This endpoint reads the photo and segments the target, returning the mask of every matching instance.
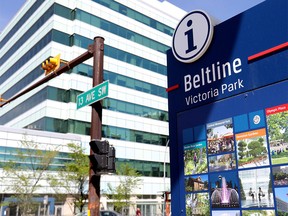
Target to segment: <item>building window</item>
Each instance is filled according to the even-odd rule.
[[[173,35],[174,29],[166,25],[143,14],[142,14],[139,12],[125,6],[115,1],[109,0],[92,0],[102,5],[120,13],[138,21],[155,29],[171,36]]]
[[[139,174],[143,176],[160,177],[164,177],[164,171],[163,173],[164,167],[164,163],[160,162],[143,161],[137,160],[133,160],[120,158],[116,158],[116,170],[120,168],[122,164],[127,164],[136,170]],[[166,163],[166,172],[165,177],[170,177],[170,164],[168,163]]]
[[[124,128],[116,127],[114,126],[102,125],[102,137],[107,138],[123,140],[134,142],[164,146],[165,146],[168,140],[168,136],[164,135],[135,130]],[[24,128],[33,129],[62,133],[70,133],[86,135],[90,135],[91,122],[84,122],[70,119],[66,120],[52,118],[48,117],[45,117],[40,119],[35,122],[28,125]],[[153,135],[153,141],[151,138]]]

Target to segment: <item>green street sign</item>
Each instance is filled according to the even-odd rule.
[[[90,105],[108,96],[108,88],[109,80],[108,80],[83,93],[77,96],[77,109],[79,109],[85,106]]]

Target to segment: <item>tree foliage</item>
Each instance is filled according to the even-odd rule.
[[[246,149],[247,143],[243,141],[240,141],[238,144],[238,154],[240,157],[240,159],[243,159],[244,158]]]
[[[224,125],[226,129],[230,129],[231,127],[233,130],[233,124],[227,124],[225,125]]]
[[[32,212],[34,212],[38,207],[39,203],[36,202],[35,197],[39,193],[39,189],[43,186],[40,182],[47,181],[47,171],[58,153],[57,147],[54,149],[44,149],[40,148],[40,144],[37,143],[32,140],[28,140],[25,134],[20,142],[20,148],[15,152],[11,152],[11,155],[13,155],[13,159],[8,162],[3,162],[2,164],[4,176],[2,180],[7,186],[7,179],[9,179],[9,185],[6,187],[5,192],[9,192],[14,194],[6,204],[19,206],[20,215],[27,215]]]
[[[262,143],[258,141],[252,141],[248,144],[249,154],[252,155],[254,157],[260,156],[262,154],[266,152],[266,148],[263,143]]]
[[[276,114],[270,115],[267,117],[268,129],[269,136],[271,140],[276,140],[283,139],[286,143],[288,140],[288,113],[287,111],[285,112],[281,112]]]
[[[136,189],[141,181],[140,176],[140,174],[133,168],[128,164],[122,164],[118,170],[117,168],[117,173],[116,173],[119,177],[120,183],[118,186],[114,187],[113,188],[111,184],[108,184],[109,192],[111,193],[111,197],[114,201],[114,207],[116,211],[120,212],[124,209],[128,209],[129,208],[131,204],[130,199],[133,193],[134,189]]]
[[[243,186],[241,179],[240,177],[239,179],[240,190],[241,198],[242,200],[246,200],[246,195],[244,191]]]
[[[83,148],[79,145],[72,143],[68,143],[68,147],[71,152],[69,155],[70,161],[64,164],[63,169],[58,172],[58,178],[50,177],[50,184],[53,188],[58,197],[61,199],[68,196],[73,197],[72,201],[68,203],[72,211],[74,212],[76,207],[81,212],[83,212],[85,204],[85,200],[87,199],[88,195],[88,188],[89,166],[89,159],[85,153]]]
[[[274,174],[274,179],[277,180],[283,180],[287,178],[288,178],[288,174],[283,172],[279,172]]]

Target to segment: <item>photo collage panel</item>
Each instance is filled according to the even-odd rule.
[[[276,106],[216,121],[193,127],[187,128],[182,131],[184,159],[184,175],[186,199],[186,215],[203,215],[224,216],[231,215],[235,216],[246,215],[288,215],[288,103]]]

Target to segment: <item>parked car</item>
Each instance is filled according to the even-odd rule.
[[[100,212],[100,216],[123,216],[119,213],[114,211],[106,210],[101,210]]]
[[[101,210],[100,212],[100,216],[123,216],[117,212],[108,210]],[[83,213],[79,213],[75,216],[86,216],[88,215],[87,212],[81,212]]]

